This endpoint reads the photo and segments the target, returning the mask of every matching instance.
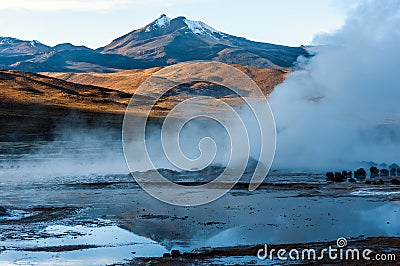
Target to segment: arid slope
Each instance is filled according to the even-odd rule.
[[[88,124],[92,128],[108,128],[112,130],[119,128],[122,121],[123,114],[131,95],[123,92],[99,87],[77,84],[68,82],[31,73],[14,71],[0,70],[0,141],[27,140],[34,138],[45,139],[52,139],[60,127],[66,127],[72,130],[75,128],[80,129]]]
[[[128,93],[134,93],[138,86],[147,78],[154,73],[163,68],[158,67],[142,70],[129,70],[112,73],[97,73],[93,72],[89,73],[76,73],[54,72],[44,72],[40,74],[55,78],[56,78],[75,83],[102,87],[122,91]],[[288,72],[285,70],[278,70],[248,66],[234,65],[233,66],[245,73],[256,82],[266,96],[270,94],[275,86],[283,82]]]
[[[55,135],[63,133],[65,128],[69,130],[88,128],[93,129],[106,129],[120,135],[123,116],[133,93],[144,80],[162,68],[152,68],[143,70],[132,70],[106,74],[98,73],[48,73],[38,74],[6,70],[0,70],[0,141],[16,140],[37,138],[42,139],[52,139]],[[150,115],[155,118],[163,118],[172,107],[192,94],[199,95],[204,93],[209,96],[214,96],[234,104],[239,103],[233,101],[231,96],[232,92],[223,87],[214,84],[200,83],[182,85],[168,93],[156,105]],[[287,71],[235,65],[236,67],[245,73],[255,81],[267,97],[274,87],[285,79]]]

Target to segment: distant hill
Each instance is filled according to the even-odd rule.
[[[65,127],[69,130],[80,129],[86,126],[93,128],[107,128],[107,130],[114,130],[118,132],[126,106],[132,95],[119,91],[92,86],[72,83],[36,74],[16,71],[0,71],[0,141],[5,141],[39,139],[52,139],[58,130],[57,127]]]
[[[131,69],[142,69],[170,65],[175,63],[193,60],[211,60],[234,64],[254,66],[277,69],[290,68],[299,56],[309,56],[308,52],[302,47],[291,47],[250,41],[244,38],[233,36],[216,30],[202,22],[189,20],[184,17],[179,17],[172,19],[163,14],[157,19],[143,27],[133,31],[113,41],[104,47],[94,50],[84,46],[75,46],[69,43],[60,44],[53,47],[48,46],[37,41],[25,41],[7,37],[0,37],[0,68],[36,72],[113,72]]]
[[[134,93],[137,87],[151,75],[163,67],[156,67],[142,70],[134,69],[136,70],[128,70],[112,73],[97,73],[93,72],[87,73],[50,72],[41,72],[40,74],[47,76],[64,80],[70,82],[87,85],[91,85],[122,91],[128,93]],[[288,72],[284,70],[279,70],[249,66],[233,65],[235,67],[244,72],[256,82],[266,96],[270,94],[275,86],[283,82]]]

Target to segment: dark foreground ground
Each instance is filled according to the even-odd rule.
[[[370,237],[366,238],[351,239],[348,243],[349,249],[360,249],[359,255],[345,255],[347,248],[343,248],[343,260],[333,259],[326,253],[322,258],[320,255],[321,250],[330,247],[338,249],[336,241],[326,242],[299,243],[293,244],[268,245],[268,250],[278,250],[283,249],[289,251],[294,249],[299,251],[300,258],[302,258],[302,251],[308,249],[315,249],[317,253],[316,257],[309,257],[308,253],[304,253],[304,259],[297,260],[291,260],[287,253],[286,255],[289,261],[283,260],[279,260],[275,252],[272,260],[268,257],[264,260],[255,256],[260,249],[265,250],[265,245],[255,245],[213,248],[210,247],[197,249],[190,252],[186,252],[182,254],[176,254],[173,252],[174,257],[169,257],[165,256],[162,258],[136,258],[125,265],[225,265],[229,264],[242,265],[278,265],[282,264],[309,265],[319,265],[323,264],[336,265],[341,265],[345,263],[347,265],[398,265],[400,256],[400,238],[390,237]],[[371,254],[364,259],[361,252],[367,249],[374,250]],[[339,250],[336,256],[340,256]]]

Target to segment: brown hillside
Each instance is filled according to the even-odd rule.
[[[59,107],[72,109],[80,111],[87,111],[105,113],[119,113],[123,112],[132,95],[124,92],[95,86],[78,84],[64,81],[65,80],[56,79],[41,75],[30,73],[14,71],[3,71],[0,71],[0,94],[2,103],[29,104],[37,104],[47,106]]]
[[[52,139],[57,132],[57,128],[62,127],[66,127],[71,130],[85,127],[96,128],[104,128],[112,130],[118,130],[122,121],[123,114],[131,95],[123,92],[92,86],[76,84],[31,73],[1,70],[0,75],[0,141],[39,139]]]
[[[37,138],[51,139],[59,132],[63,133],[65,128],[69,130],[88,128],[93,129],[105,129],[120,136],[123,117],[127,105],[131,99],[132,94],[145,79],[161,68],[153,68],[144,70],[132,70],[109,74],[91,73],[78,74],[64,73],[45,73],[49,76],[24,72],[0,70],[0,141],[16,140]],[[214,84],[200,83],[192,83],[179,86],[166,94],[156,105],[150,115],[155,118],[163,118],[173,106],[194,94],[205,94],[229,101],[231,105],[241,104],[240,100],[236,100],[231,97],[232,92],[223,87]],[[284,80],[286,72],[278,70],[265,69],[261,68],[236,66],[252,78],[261,88],[265,95],[269,94],[275,86]],[[218,113],[218,108],[214,106],[208,107]],[[137,112],[141,112],[139,107]]]
[[[130,93],[134,93],[136,89],[144,80],[157,71],[161,69],[160,67],[141,70],[130,70],[113,73],[73,73],[51,72],[44,72],[40,74],[55,78],[56,78],[75,83],[88,85],[92,85]],[[283,82],[286,76],[288,71],[282,70],[277,70],[250,66],[234,65],[237,68],[245,73],[256,82],[266,96],[270,94],[275,86]]]

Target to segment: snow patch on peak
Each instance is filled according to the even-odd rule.
[[[156,24],[160,27],[162,27],[169,26],[170,22],[171,19],[165,15],[161,15],[159,19],[157,19]]]
[[[156,30],[160,28],[164,28],[169,26],[170,24],[171,19],[165,15],[163,14],[154,22],[149,26],[146,28],[145,32],[149,32],[153,30]]]
[[[184,19],[184,21],[188,27],[193,33],[198,34],[209,34],[216,33],[223,34],[219,31],[218,31],[204,23],[200,21],[195,21]]]
[[[9,44],[7,45],[13,44],[16,39],[9,37],[0,37],[0,45],[5,45]]]
[[[40,45],[41,43],[39,41],[35,40],[31,41],[30,40],[29,44],[31,47],[35,47],[36,45]]]

